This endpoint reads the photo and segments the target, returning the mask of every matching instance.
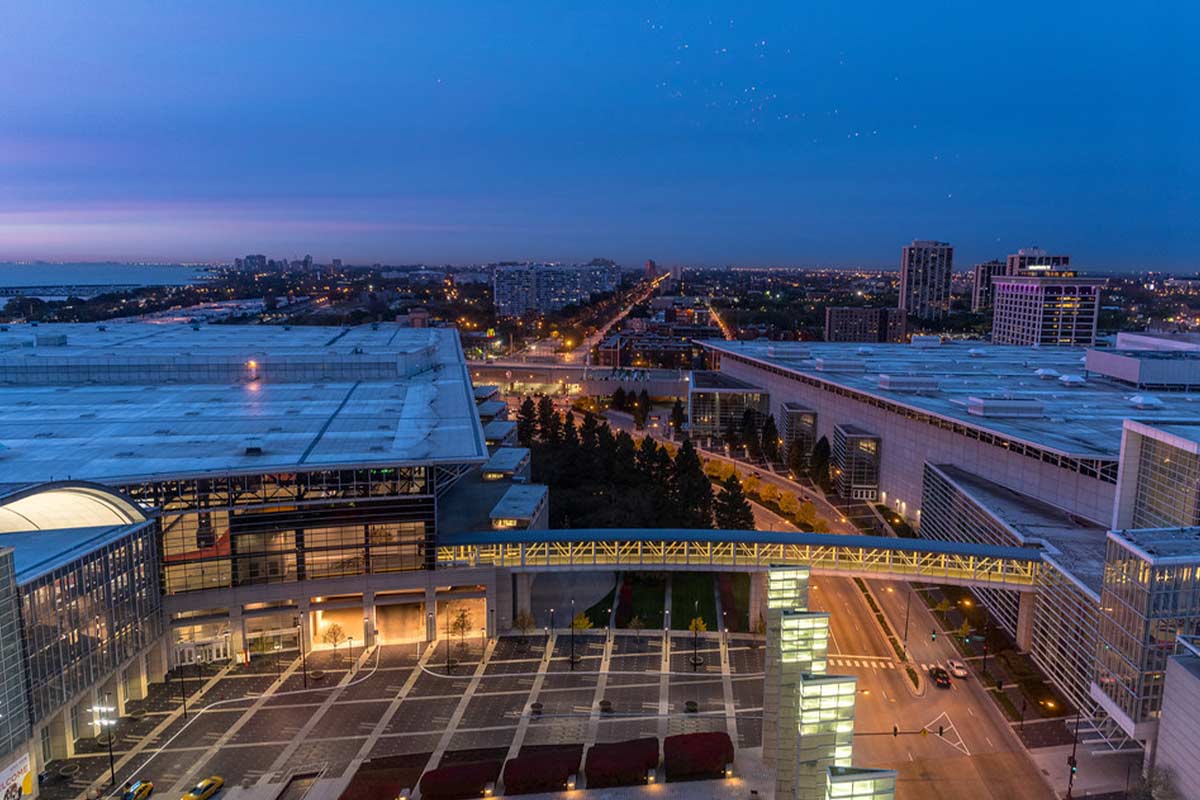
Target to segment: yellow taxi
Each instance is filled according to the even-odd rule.
[[[126,785],[126,790],[123,795],[123,800],[146,800],[152,793],[154,789],[154,783],[147,781],[138,781],[134,783]]]
[[[208,800],[220,790],[224,786],[224,781],[222,777],[214,775],[203,779],[186,794],[180,800]]]

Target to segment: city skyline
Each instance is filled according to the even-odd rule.
[[[23,6],[2,12],[10,43],[0,55],[0,84],[7,100],[0,142],[0,260],[212,262],[246,251],[342,258],[348,263],[470,263],[500,260],[584,261],[601,254],[631,265],[652,256],[662,263],[896,268],[896,247],[917,238],[952,242],[963,265],[981,262],[1035,243],[1070,253],[1085,273],[1137,270],[1195,272],[1197,197],[1186,189],[1196,171],[1197,110],[1185,83],[1197,57],[1181,39],[1195,8],[1152,8],[1132,19],[1093,6],[1084,18],[1070,8],[1008,8],[1004,17],[935,6],[878,9],[854,16],[778,4],[732,15],[715,4],[654,10],[473,6],[469,16],[446,9],[307,9],[221,5],[176,10],[126,4],[98,13],[79,6],[70,14]],[[944,47],[944,59],[914,58],[911,29]]]

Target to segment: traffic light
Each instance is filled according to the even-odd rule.
[[[931,641],[936,641],[937,637],[937,631],[935,630],[931,630],[930,634],[931,638]]]
[[[1077,774],[1077,760],[1075,756],[1071,754],[1067,760],[1072,775]]]
[[[894,724],[893,727],[893,737],[897,737],[899,732],[898,727],[899,726]]]

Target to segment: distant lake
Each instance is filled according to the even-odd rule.
[[[110,263],[10,263],[0,262],[0,287],[27,286],[69,286],[118,284],[144,286],[162,285],[177,286],[201,282],[207,279],[208,275],[203,267]]]

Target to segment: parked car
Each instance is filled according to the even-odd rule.
[[[966,666],[962,661],[956,659],[952,659],[947,662],[947,669],[954,677],[961,678],[968,678],[970,674]]]
[[[220,790],[224,785],[224,781],[222,777],[214,775],[202,780],[186,794],[180,800],[208,800]]]
[[[123,800],[146,800],[152,793],[154,789],[154,783],[147,781],[138,781],[128,786],[123,796]]]
[[[950,674],[944,669],[937,666],[929,668],[929,674],[935,685],[941,688],[950,688],[951,684]]]

